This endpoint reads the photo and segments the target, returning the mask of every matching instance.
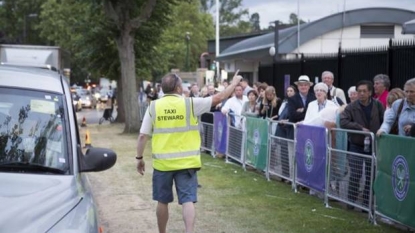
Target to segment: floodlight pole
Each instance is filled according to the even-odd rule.
[[[218,58],[218,57],[220,53],[219,47],[220,45],[220,34],[219,36],[220,22],[219,12],[220,6],[220,1],[218,0],[216,0],[216,36],[215,53],[215,57]],[[219,79],[219,83],[221,81],[220,76],[220,64],[218,60],[216,59],[216,77],[214,78],[214,82],[216,85],[216,78]]]

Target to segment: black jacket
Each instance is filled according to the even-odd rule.
[[[263,115],[262,110],[265,107],[262,101],[260,104],[259,110],[260,114],[259,117],[266,119],[266,118],[270,118],[276,115],[278,115],[278,113],[282,103],[281,99],[278,98],[277,100],[276,107],[271,107],[271,106],[267,109]],[[275,120],[277,120],[276,118]]]
[[[304,120],[305,116],[308,106],[308,104],[316,99],[314,92],[310,90],[308,93],[306,101],[306,105],[304,106],[302,99],[299,93],[297,93],[293,96],[288,99],[287,107],[288,109],[288,116],[289,122],[295,122],[293,123],[299,122]],[[300,108],[304,108],[304,111],[300,112],[296,112],[298,111],[296,110]]]
[[[370,121],[368,121],[362,108],[358,100],[351,103],[346,106],[345,110],[341,113],[340,118],[340,124],[341,128],[360,131],[364,128],[369,129],[372,133],[376,134],[377,131],[380,127],[383,121],[384,111],[383,106],[378,100],[372,99],[373,104],[372,105]],[[350,134],[349,137],[350,142],[356,145],[363,146],[364,144],[364,135],[360,134]]]

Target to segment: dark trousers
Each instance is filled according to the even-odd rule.
[[[359,194],[360,179],[361,179],[363,171],[362,172],[363,167],[363,163],[365,163],[365,182],[363,194],[363,205],[368,206],[370,190],[371,174],[371,160],[369,159],[354,155],[349,154],[347,157],[349,162],[350,174],[349,184],[348,189],[348,201],[355,202]],[[371,155],[371,152],[364,152],[364,147],[353,144],[350,144],[350,148],[349,151],[361,154],[366,154]]]

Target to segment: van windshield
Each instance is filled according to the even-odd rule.
[[[14,170],[22,171],[22,165],[26,165],[30,172],[60,171],[58,173],[63,174],[67,173],[69,168],[67,140],[66,133],[67,132],[64,119],[65,114],[63,110],[63,96],[45,92],[6,88],[0,88],[0,168],[3,172],[5,167],[10,168],[19,164],[19,168]],[[49,170],[43,168],[51,168]]]

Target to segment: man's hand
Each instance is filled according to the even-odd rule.
[[[239,75],[238,76],[239,70],[240,69],[238,69],[235,74],[232,80],[232,84],[237,85],[239,84],[243,77]]]
[[[384,130],[379,129],[376,134],[378,137],[379,137],[386,132],[382,131]]]
[[[403,129],[407,135],[409,134],[412,126],[411,124],[407,124],[409,125],[405,125],[403,128]]]
[[[138,173],[141,173],[139,174],[144,175],[145,169],[145,163],[143,159],[139,159],[138,161],[137,159],[137,169]]]

